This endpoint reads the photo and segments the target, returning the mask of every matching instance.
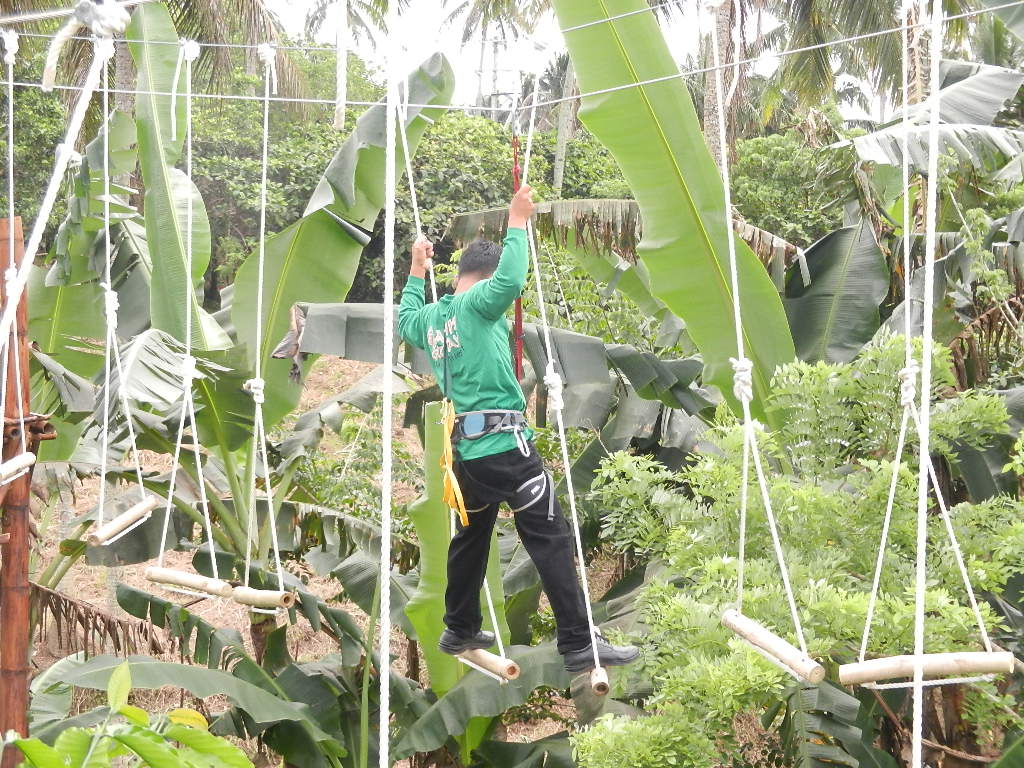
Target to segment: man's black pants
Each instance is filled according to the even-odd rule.
[[[519,449],[471,460],[456,460],[454,468],[469,514],[470,525],[464,528],[459,521],[449,549],[445,625],[459,636],[473,636],[482,626],[480,595],[485,576],[491,537],[500,504],[504,501],[513,510],[520,539],[537,568],[555,616],[558,632],[558,648],[561,653],[582,649],[591,644],[582,591],[575,568],[573,535],[558,502],[550,475],[546,471],[534,445],[529,443],[530,455],[524,457]],[[503,599],[500,594],[493,596],[495,600]]]

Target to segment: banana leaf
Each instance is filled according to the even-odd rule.
[[[636,252],[643,233],[643,221],[637,201],[628,199],[581,199],[546,201],[537,203],[534,221],[537,234],[569,249],[589,273],[587,260],[599,258],[614,269],[618,255],[626,257],[626,264],[639,268],[645,287],[640,300],[631,293],[624,292],[650,314],[663,304],[650,294],[649,279],[641,265],[636,264]],[[444,235],[461,246],[478,237],[498,241],[504,237],[508,214],[507,208],[495,208],[458,214],[453,218]],[[738,216],[733,216],[733,231],[745,241],[767,268],[781,257],[786,267],[796,258],[798,250],[796,246],[771,233],[751,225]],[[607,283],[613,278],[605,266],[593,264],[597,271],[594,278]]]
[[[145,185],[144,208],[147,238],[152,256],[153,276],[150,293],[151,325],[181,340],[185,338],[186,312],[192,315],[192,344],[199,350],[219,350],[231,347],[231,340],[213,318],[201,308],[195,288],[205,272],[210,258],[210,238],[209,221],[198,189],[175,165],[180,159],[184,134],[184,99],[177,100],[175,115],[171,113],[171,92],[181,84],[174,79],[179,40],[166,5],[150,4],[136,9],[126,34],[132,41],[129,45],[138,73],[139,94],[136,104],[139,163]],[[186,206],[189,199],[193,202],[192,218],[192,272],[187,274],[186,248],[188,223]],[[172,121],[176,126],[176,138],[172,138]]]
[[[863,346],[873,337],[880,325],[879,306],[888,293],[890,278],[885,257],[877,243],[871,226],[865,218],[857,225],[830,232],[806,251],[806,262],[812,277],[811,285],[805,286],[797,272],[792,270],[787,283],[785,305],[798,356],[805,361],[847,362],[855,357]]]
[[[1006,7],[1009,4],[1004,0],[980,0],[980,5],[995,14],[1011,32],[1019,38],[1024,40],[1024,6],[1017,5]]]
[[[525,743],[498,741],[486,741],[473,753],[482,768],[575,768],[576,764],[572,755],[572,748],[567,734],[563,732],[536,741]]]
[[[288,381],[288,367],[270,361],[277,342],[289,328],[291,307],[298,302],[322,302],[343,301],[351,285],[362,253],[384,201],[385,106],[378,104],[360,115],[353,132],[329,164],[310,201],[303,218],[265,241],[263,316],[256,316],[258,281],[258,253],[251,254],[237,274],[231,305],[231,320],[251,366],[258,355],[262,358],[267,398],[264,409],[268,425],[273,426],[297,405],[300,389]],[[410,104],[447,104],[454,87],[454,76],[445,56],[436,53],[411,74],[407,82]],[[410,109],[406,126],[410,151],[415,150],[426,127],[444,113],[442,106]],[[261,349],[256,349],[256,325],[263,329]]]
[[[1009,100],[1013,98],[1024,81],[1024,73],[1011,69],[975,62],[945,59],[940,64],[940,110],[939,115],[941,123],[990,125]],[[930,101],[911,106],[909,118],[912,122],[922,125],[927,124],[930,118]],[[903,120],[901,115],[890,125]]]
[[[563,662],[552,642],[532,647],[514,646],[506,649],[510,658],[518,662],[522,671],[520,677],[503,685],[483,675],[477,674],[466,675],[443,697],[437,700],[403,735],[394,749],[394,758],[401,759],[417,752],[429,752],[445,744],[449,738],[464,733],[468,723],[475,717],[494,717],[526,701],[532,691],[543,685],[559,688],[568,688],[569,680]]]
[[[579,118],[613,155],[635,195],[644,221],[644,236],[637,251],[648,270],[655,295],[685,322],[688,334],[702,354],[706,368],[704,384],[715,384],[735,409],[730,359],[737,354],[729,271],[727,222],[721,178],[706,146],[694,106],[657,21],[642,0],[552,0],[561,28],[584,24],[635,11],[632,15],[578,29],[565,36],[581,92],[593,92],[659,77],[669,78],[657,83],[618,90],[584,98]],[[781,302],[771,280],[745,241],[735,243],[741,305],[747,313],[743,329],[746,355],[752,360],[755,397],[752,407],[758,419],[766,419],[764,401],[775,368],[796,356]]]

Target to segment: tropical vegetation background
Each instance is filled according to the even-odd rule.
[[[262,102],[195,99],[192,182],[184,175],[184,102],[170,103],[178,39],[251,44],[277,40],[283,96],[334,98],[335,53],[314,38],[339,3],[315,2],[303,37],[293,38],[261,1],[196,3],[173,0],[136,7],[110,77],[119,92],[108,115],[94,108],[34,269],[29,295],[33,410],[49,413],[60,437],[44,443],[34,478],[32,737],[16,745],[31,766],[138,764],[376,766],[379,676],[390,675],[392,756],[400,765],[516,767],[909,766],[910,694],[840,687],[836,667],[857,657],[895,448],[905,324],[920,335],[928,92],[941,87],[933,458],[995,643],[1018,657],[1014,676],[927,690],[924,737],[929,765],[1024,765],[1024,437],[1024,250],[1024,12],[994,0],[950,0],[939,83],[928,83],[927,4],[910,4],[910,188],[902,188],[900,2],[738,0],[706,13],[690,60],[675,62],[661,32],[691,3],[651,1],[652,11],[571,32],[540,74],[537,116],[530,179],[537,190],[543,290],[554,310],[556,356],[564,378],[572,466],[563,466],[536,375],[548,362],[536,328],[536,295],[527,289],[526,382],[541,451],[583,502],[582,528],[597,618],[607,636],[640,644],[642,662],[615,674],[606,699],[566,675],[553,644],[553,618],[509,518],[501,518],[488,577],[498,600],[498,623],[524,673],[503,687],[437,652],[449,514],[440,499],[438,393],[415,355],[382,364],[384,108],[351,106],[337,130],[332,105],[278,101],[270,106],[266,267],[273,293],[256,316]],[[454,71],[441,51],[408,74],[410,152],[424,230],[436,243],[442,286],[463,243],[480,234],[498,238],[512,182],[513,140],[526,132],[535,76],[523,75],[517,109],[479,73]],[[728,360],[735,354],[730,292],[711,290],[727,264],[720,163],[729,162],[742,297],[771,492],[811,654],[829,670],[821,685],[797,684],[727,632],[718,617],[735,599],[742,438]],[[164,547],[171,566],[213,572],[202,528],[200,481],[212,513],[218,573],[242,580],[249,515],[260,521],[251,581],[272,584],[271,526],[276,527],[295,608],[281,617],[249,613],[233,603],[168,594],[141,576]],[[912,647],[916,443],[903,460],[871,654],[897,654]],[[523,38],[552,15],[562,29],[645,7],[643,0],[462,0],[445,5],[469,41]],[[67,119],[67,98],[19,86],[14,99],[15,211],[32,223]],[[972,616],[937,515],[932,522],[927,633],[929,650],[978,649]],[[745,612],[785,635],[791,627],[758,493],[751,493]],[[174,508],[166,541],[160,514],[109,547],[86,544],[104,481],[109,513],[139,498],[129,452],[129,419],[143,448],[144,486]],[[197,89],[247,96],[262,92],[262,70],[251,49],[209,48],[197,64]],[[396,408],[394,565],[385,585],[378,576],[381,408]],[[271,510],[248,484],[257,469],[252,400],[242,388],[260,359],[267,381]],[[182,397],[184,312],[195,313],[197,451],[175,452]],[[109,225],[124,372],[104,387],[103,246]],[[709,64],[711,24],[719,30],[725,61],[796,49],[767,74],[750,63],[725,71],[726,110],[719,116]],[[386,35],[384,0],[348,0],[343,18],[365,46]],[[384,73],[352,51],[347,56],[347,98],[371,104],[384,96]],[[373,650],[382,588],[390,589],[394,632],[390,665]],[[407,180],[398,179],[399,270],[415,233]],[[14,76],[37,83],[45,47],[24,37]],[[559,99],[678,71],[698,73],[596,99]],[[194,272],[186,276],[182,212],[193,198]],[[102,218],[104,133],[114,180],[111,221]],[[476,83],[473,108],[448,108],[459,80]],[[71,45],[61,75],[73,81],[90,49]],[[910,232],[911,292],[904,295],[903,234]],[[395,376],[396,403],[379,402],[383,376]],[[0,2],[4,14],[45,3]],[[105,442],[103,402],[116,404]],[[198,288],[196,307],[184,302],[190,280]],[[103,446],[114,468],[98,477]],[[825,48],[814,45],[889,30]]]

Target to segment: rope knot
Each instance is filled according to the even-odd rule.
[[[89,27],[93,35],[102,38],[111,38],[124,32],[130,20],[130,14],[123,6],[116,2],[110,2],[96,3],[91,0],[80,0],[75,9],[75,16],[80,24]]]
[[[255,403],[260,404],[265,403],[265,381],[261,378],[253,378],[246,381],[243,389],[251,395]]]
[[[554,368],[553,362],[549,361],[543,378],[544,384],[548,392],[548,404],[553,410],[560,411],[564,410],[563,389],[563,381]]]
[[[269,83],[271,93],[277,93],[277,79],[276,60],[277,56],[275,47],[269,43],[262,43],[257,48],[257,55],[263,63]]]
[[[914,407],[917,393],[917,388],[916,383],[920,368],[916,360],[910,360],[906,366],[899,371],[898,376],[900,383],[900,399],[901,405],[905,408]]]
[[[183,40],[181,43],[181,54],[184,60],[189,63],[195,62],[199,57],[201,50],[199,43],[193,40]]]
[[[734,396],[743,403],[750,403],[753,399],[753,387],[752,374],[753,366],[752,361],[744,357],[739,358],[730,358],[734,374],[734,383],[733,388]]]
[[[10,291],[9,287],[18,279],[18,269],[12,265],[5,270],[4,277],[5,282],[8,287],[7,294],[10,295]]]
[[[94,44],[95,55],[101,62],[108,62],[115,56],[115,46],[112,38],[107,37],[97,38]]]
[[[119,301],[117,293],[108,286],[104,286],[104,307],[108,325],[112,326],[116,326],[117,314],[119,307]]]
[[[182,359],[182,375],[184,380],[189,384],[197,377],[197,361],[195,357],[189,354],[185,354]]]
[[[65,142],[61,142],[56,147],[56,156],[58,163],[62,162],[66,154],[68,165],[80,165],[83,156],[75,150],[72,145]]]
[[[6,64],[12,66],[14,65],[19,48],[19,37],[18,33],[12,30],[0,30],[0,38],[2,38],[4,53],[3,59]]]

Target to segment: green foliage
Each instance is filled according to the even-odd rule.
[[[163,768],[186,766],[213,768],[252,768],[252,763],[241,749],[222,737],[210,733],[205,718],[196,710],[178,709],[153,717],[143,709],[128,704],[132,682],[129,662],[125,661],[112,669],[107,686],[107,705],[100,710],[100,723],[92,727],[67,727],[60,731],[52,746],[37,738],[13,739],[11,743],[23,753],[25,765],[37,768],[61,768],[68,765],[101,768],[125,764]]]
[[[703,733],[704,729],[688,702],[671,704],[653,716],[632,720],[606,715],[597,720],[592,727],[578,732],[572,737],[575,758],[578,764],[590,768],[619,768],[624,765],[638,768],[700,768],[718,763],[718,751],[714,743]]]
[[[733,719],[744,713],[768,711],[773,722],[784,676],[721,625],[718,616],[736,599],[739,489],[743,440],[739,423],[722,407],[692,464],[675,474],[644,458],[618,454],[604,463],[594,490],[606,503],[616,498],[624,515],[609,511],[602,532],[611,546],[636,546],[637,538],[668,563],[668,572],[645,587],[639,608],[644,626],[642,671],[655,682],[652,708],[659,719],[685,700],[685,716],[677,718],[679,733],[694,731],[714,746],[721,761],[749,746],[737,740]],[[903,341],[897,338],[866,348],[859,358],[841,365],[795,363],[778,369],[771,406],[785,413],[777,433],[759,432],[772,506],[778,522],[811,656],[843,662],[854,659],[861,637],[878,544],[878,533],[892,472],[892,453],[900,416],[895,372],[902,366]],[[912,445],[899,475],[888,549],[869,649],[872,654],[901,654],[912,645],[916,477]],[[976,587],[998,595],[1024,568],[1023,504],[1005,496],[980,504],[961,503],[952,510],[953,523]],[[856,700],[833,701],[835,689],[820,687],[817,700],[790,699],[788,714],[776,724],[795,764],[815,765],[817,759],[843,762],[870,746],[871,736],[862,738]],[[977,630],[941,520],[936,515],[929,526],[930,581],[926,596],[928,647],[935,651],[973,648],[977,642]],[[792,626],[757,484],[750,475],[743,612],[789,638]],[[950,394],[948,355],[936,353],[936,448],[943,453],[956,441],[982,446],[1003,429],[1007,416],[1000,399],[989,393]],[[616,765],[612,757],[624,731],[638,736],[649,720],[635,722],[603,721],[578,739],[581,765],[590,768]],[[981,739],[992,728],[982,720],[992,709],[978,700],[966,714]],[[697,745],[676,754],[677,765],[712,764]],[[660,528],[664,543],[641,537],[649,527]],[[989,605],[981,605],[990,627],[1000,624]],[[662,765],[656,753],[649,763],[634,761],[634,765]]]
[[[749,223],[777,235],[794,244],[805,248],[842,224],[842,208],[818,179],[824,171],[820,166],[830,162],[835,154],[810,146],[797,131],[741,140],[736,145],[737,160],[731,172],[733,201],[739,211]]]

